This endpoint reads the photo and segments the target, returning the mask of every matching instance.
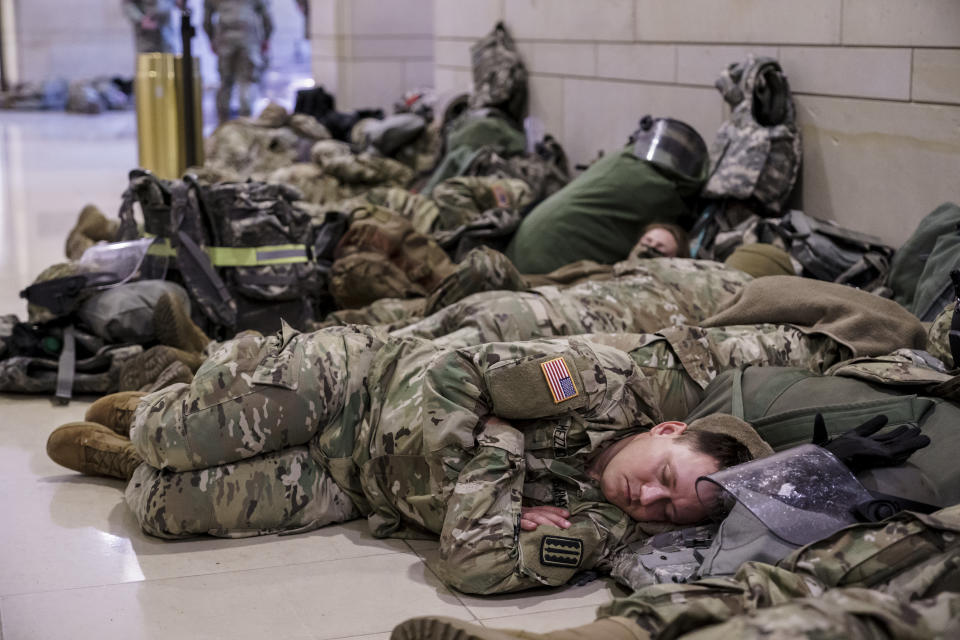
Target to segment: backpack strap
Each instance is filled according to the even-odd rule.
[[[58,405],[67,405],[71,401],[76,369],[76,342],[74,328],[71,324],[63,330],[63,342],[58,361],[58,367],[55,396],[53,402]]]
[[[743,374],[745,367],[738,367],[733,374],[732,384],[731,411],[733,416],[745,421],[744,403],[743,398]]]

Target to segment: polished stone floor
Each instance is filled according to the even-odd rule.
[[[143,535],[123,502],[121,481],[83,477],[58,466],[45,457],[46,436],[59,424],[80,419],[91,399],[75,401],[66,407],[53,407],[47,398],[0,394],[0,639],[5,640],[200,638],[265,639],[387,638],[393,625],[410,616],[450,615],[494,626],[538,631],[582,624],[594,619],[595,608],[618,590],[605,580],[579,587],[492,598],[466,597],[443,588],[430,568],[436,556],[436,544],[373,539],[361,521],[295,536],[229,540],[209,538],[170,543]],[[113,217],[117,211],[128,171],[136,162],[134,114],[116,113],[97,116],[0,112],[0,312],[25,316],[25,305],[16,295],[45,267],[62,259],[65,235],[83,204],[94,203]]]

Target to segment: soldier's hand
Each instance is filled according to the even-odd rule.
[[[158,27],[158,23],[152,16],[148,15],[144,15],[141,20],[140,25],[144,30],[153,30]]]
[[[568,528],[572,525],[567,519],[570,515],[568,510],[552,506],[537,506],[533,507],[522,507],[520,525],[522,530],[529,531],[535,531],[539,525],[549,525],[564,529]]]
[[[265,55],[269,52],[270,44],[269,40],[263,40],[261,44],[261,53]]]
[[[830,451],[848,467],[855,472],[871,468],[903,464],[916,450],[930,445],[930,440],[919,428],[903,425],[885,433],[877,433],[888,421],[886,415],[878,415],[855,428],[833,439],[828,439],[827,432],[822,415],[818,413],[815,418],[813,443]]]

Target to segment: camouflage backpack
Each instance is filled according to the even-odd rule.
[[[527,71],[517,51],[513,40],[502,22],[498,22],[493,31],[471,47],[474,87],[474,92],[470,99],[470,109],[495,108],[507,113],[517,124],[526,117],[528,98]]]
[[[716,82],[716,86],[733,110],[729,119],[722,124],[710,149],[712,172],[703,191],[704,197],[749,200],[759,205],[758,213],[780,213],[797,179],[801,157],[801,140],[795,121],[795,109],[788,83],[778,62],[770,58],[749,55],[745,61],[730,65]]]
[[[144,218],[146,235],[160,238],[150,249],[150,257],[156,261],[170,261],[195,304],[213,328],[220,328],[227,334],[246,328],[271,331],[278,327],[280,316],[296,326],[302,326],[313,314],[312,303],[325,294],[324,269],[311,257],[319,253],[313,245],[316,238],[312,218],[295,204],[300,194],[289,187],[256,182],[201,184],[189,175],[182,180],[160,180],[145,170],[134,170],[120,210],[121,225],[118,240],[128,240],[140,236],[134,217],[134,202],[139,203]]]

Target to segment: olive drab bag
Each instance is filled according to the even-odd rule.
[[[779,451],[812,441],[814,415],[821,413],[831,437],[852,429],[881,413],[890,418],[885,430],[902,425],[917,425],[932,441],[931,445],[914,453],[906,465],[871,470],[861,480],[868,489],[944,507],[960,501],[960,467],[956,463],[956,452],[960,450],[960,407],[957,403],[958,379],[937,368],[941,364],[924,352],[909,352],[909,356],[899,355],[857,359],[841,362],[822,376],[801,368],[751,366],[722,373],[709,384],[700,403],[686,421],[716,413],[731,413],[749,422],[774,449]],[[930,359],[930,367],[924,364],[924,358]]]
[[[781,212],[792,191],[798,175],[802,151],[800,134],[795,121],[795,108],[787,79],[777,61],[771,58],[748,55],[746,60],[729,66],[715,84],[732,110],[730,117],[722,124],[710,149],[711,174],[703,190],[704,197],[717,199],[730,198],[754,202],[759,205],[757,212],[775,215]]]
[[[474,91],[470,98],[470,109],[495,108],[507,114],[517,123],[521,123],[526,115],[528,100],[527,71],[511,36],[502,22],[498,22],[491,32],[471,47]]]
[[[294,204],[300,194],[289,187],[258,182],[201,184],[189,175],[182,180],[160,180],[147,171],[137,169],[130,173],[130,185],[124,195],[119,215],[121,222],[118,241],[140,237],[134,216],[134,203],[139,203],[144,219],[144,234],[159,238],[150,249],[148,257],[155,261],[167,260],[174,266],[191,298],[212,327],[221,328],[228,334],[247,328],[270,331],[278,328],[281,316],[294,326],[301,326],[313,316],[312,303],[326,293],[324,268],[312,257],[321,253],[313,244],[326,236],[314,233],[311,217]]]
[[[892,289],[894,299],[923,321],[932,321],[941,310],[953,299],[954,295],[950,272],[960,267],[960,206],[949,202],[940,205],[923,219],[909,239],[897,250],[892,259],[887,285]]]

